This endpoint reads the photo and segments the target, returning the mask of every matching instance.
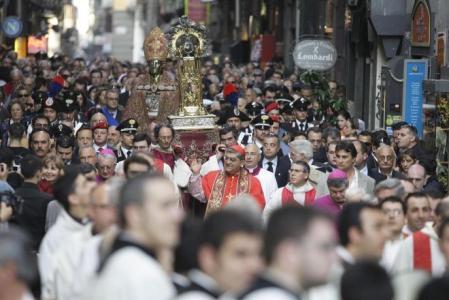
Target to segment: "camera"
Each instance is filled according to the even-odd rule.
[[[5,192],[0,192],[0,203],[5,203],[5,204],[13,209],[13,215],[11,216],[15,217],[22,212],[23,202],[23,200],[24,199],[10,191],[3,191]]]

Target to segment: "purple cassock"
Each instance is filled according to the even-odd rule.
[[[334,202],[330,196],[331,195],[325,195],[315,200],[313,207],[314,207],[320,210],[328,213],[335,217],[337,217],[341,211],[342,210],[342,206]]]

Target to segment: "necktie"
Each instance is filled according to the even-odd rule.
[[[300,123],[300,131],[304,131],[304,124],[302,123]]]
[[[101,147],[98,148],[98,153],[101,153],[103,150],[103,148]]]
[[[127,158],[130,157],[131,153],[131,150],[128,150],[127,153]]]
[[[273,172],[274,171],[273,168],[273,162],[269,161],[271,162],[267,162],[268,168],[267,166],[267,171]]]

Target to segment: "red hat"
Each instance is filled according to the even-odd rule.
[[[279,106],[278,103],[274,102],[270,102],[272,103],[267,104],[265,108],[265,112],[268,113],[273,110],[279,110]]]
[[[229,148],[234,150],[236,152],[240,154],[243,159],[245,156],[245,151],[243,147],[237,144],[235,145],[229,147]]]
[[[108,123],[106,122],[107,121],[101,120],[100,121],[99,120],[95,126],[93,126],[92,130],[99,129],[108,129]]]

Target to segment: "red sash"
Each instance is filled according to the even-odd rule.
[[[418,269],[428,271],[430,274],[432,271],[432,261],[431,250],[430,237],[423,233],[419,231],[413,234],[413,268],[414,270]]]
[[[291,205],[296,205],[300,206],[300,204],[296,201],[295,201],[293,196],[293,192],[288,189],[285,186],[282,191],[282,206]],[[307,206],[312,205],[315,199],[316,191],[314,188],[309,191],[305,193],[305,203],[304,201],[305,206]]]

